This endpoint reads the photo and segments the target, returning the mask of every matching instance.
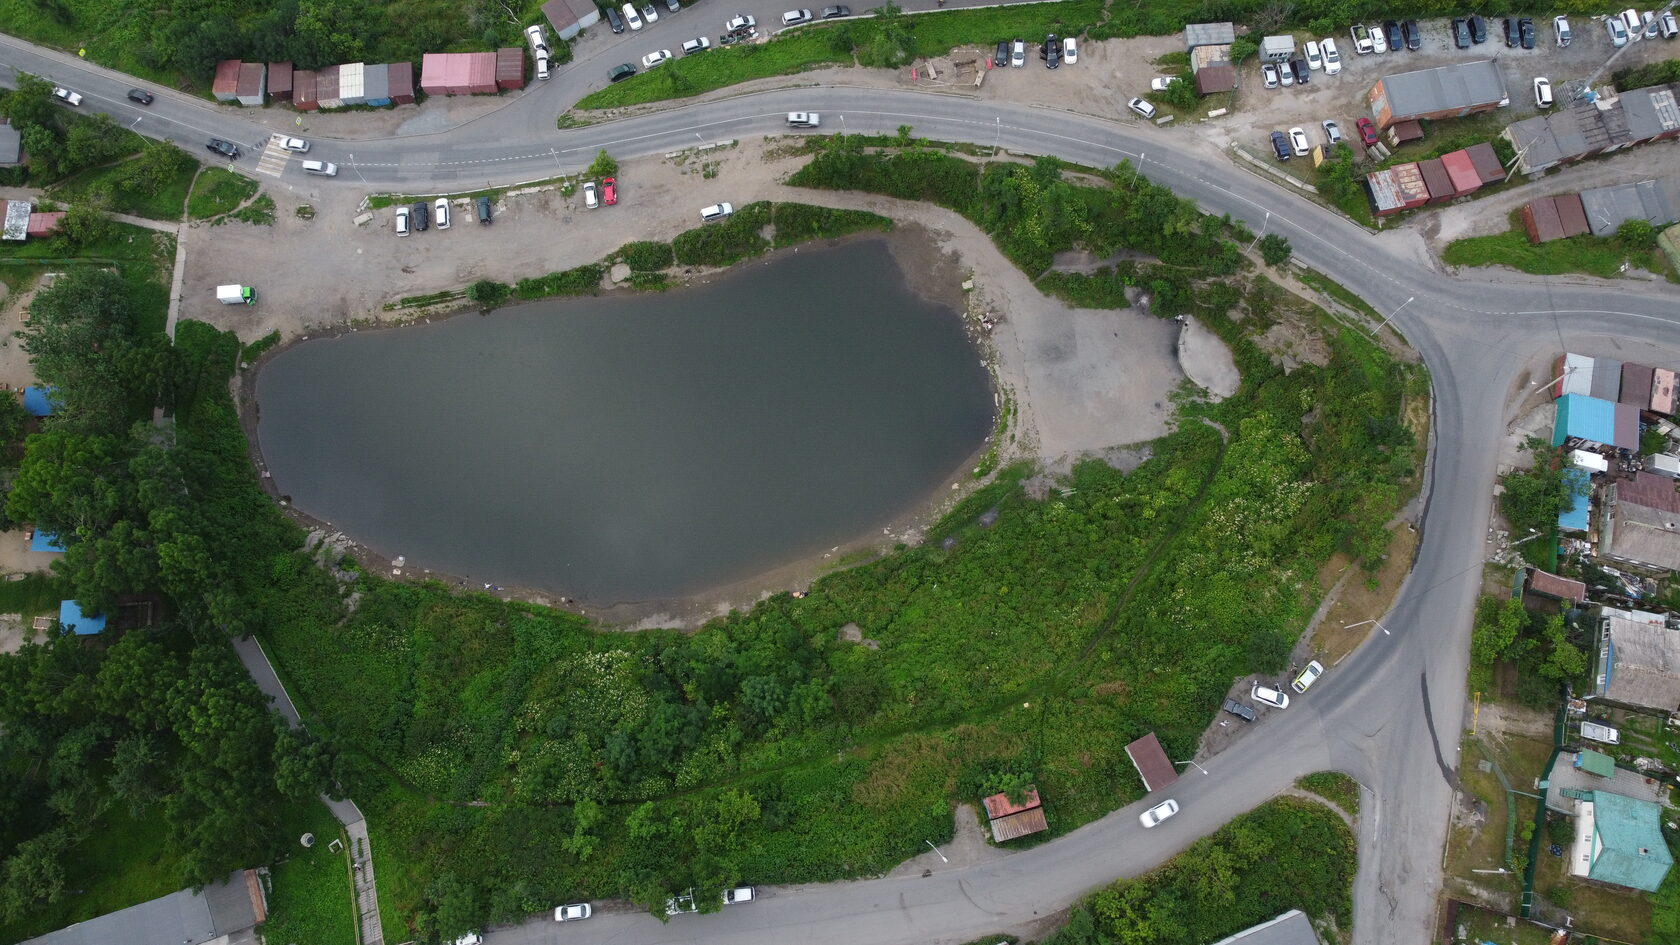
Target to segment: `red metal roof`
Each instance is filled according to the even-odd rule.
[[[1437,158],[1418,162],[1419,169],[1429,195],[1428,203],[1438,203],[1457,197],[1457,192],[1441,161]]]
[[[293,94],[292,98],[294,107],[303,110],[313,110],[318,108],[317,87],[317,73],[312,70],[295,70],[293,74]]]
[[[1417,163],[1413,162],[1370,173],[1367,178],[1378,215],[1386,215],[1424,205],[1430,196]]]
[[[1538,244],[1560,238],[1564,235],[1553,197],[1542,197],[1523,205],[1520,209],[1519,214],[1530,243]]]
[[[1126,752],[1138,770],[1147,792],[1151,792],[1167,787],[1176,781],[1179,775],[1162,748],[1155,734],[1151,732],[1126,746]]]
[[[1507,174],[1491,143],[1483,142],[1465,149],[1471,160],[1484,186],[1505,181]]]
[[[294,72],[293,63],[289,62],[276,62],[268,64],[268,89],[270,94],[277,98],[290,98],[293,88],[293,76]]]
[[[1654,473],[1640,471],[1633,478],[1619,482],[1616,487],[1616,500],[1672,513],[1680,513],[1680,491],[1676,490],[1676,481]]]
[[[254,98],[261,97],[264,89],[265,70],[264,63],[241,63],[238,75],[237,86],[239,98]]]
[[[1622,369],[1619,402],[1632,405],[1640,409],[1645,409],[1649,403],[1654,372],[1653,368],[1624,361]]]
[[[1583,582],[1564,578],[1536,568],[1529,568],[1529,589],[1533,592],[1560,599],[1570,600],[1579,603],[1586,599],[1586,586]]]
[[[1423,139],[1424,135],[1420,120],[1409,119],[1392,124],[1388,130],[1396,143],[1405,143],[1410,141]]]
[[[984,798],[983,802],[989,818],[994,819],[1038,807],[1040,806],[1040,799],[1035,786],[1028,788],[1024,801],[1018,805],[1011,802],[1007,793],[999,793]]]
[[[234,98],[237,94],[240,73],[241,61],[237,60],[222,60],[217,62],[214,78],[212,84],[212,93],[216,98],[225,100]]]
[[[27,226],[27,236],[32,237],[44,237],[49,235],[57,228],[65,213],[61,211],[53,212],[34,212],[29,215]]]
[[[1460,196],[1472,193],[1482,187],[1482,180],[1476,169],[1472,160],[1466,151],[1458,150],[1441,156],[1441,160]]]
[[[469,94],[481,94],[497,92],[496,73],[496,54],[491,52],[459,54],[467,57],[467,90]]]
[[[1047,830],[1048,826],[1042,808],[1035,808],[989,821],[994,842],[1001,843],[1023,836]]]
[[[1590,229],[1582,201],[1579,194],[1563,194],[1553,198],[1563,229],[1564,238],[1588,234]]]
[[[499,88],[506,89],[523,88],[525,83],[524,47],[504,47],[498,49],[496,55],[496,81]]]
[[[388,64],[389,92],[393,102],[400,104],[414,104],[414,88],[413,65],[410,61]]]

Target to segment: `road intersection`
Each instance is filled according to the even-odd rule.
[[[1184,812],[1152,831],[1140,829],[1135,816],[1154,796],[1047,844],[974,866],[934,866],[931,875],[763,890],[762,900],[709,916],[680,916],[664,924],[642,913],[600,911],[587,923],[557,924],[544,918],[490,935],[495,944],[610,940],[628,945],[717,940],[747,945],[780,945],[789,941],[891,943],[961,942],[996,932],[1027,929],[1116,877],[1141,874],[1312,771],[1334,768],[1364,785],[1355,889],[1355,942],[1412,945],[1432,935],[1464,713],[1470,619],[1480,574],[1505,407],[1518,386],[1544,374],[1551,356],[1566,349],[1680,370],[1680,292],[1671,284],[1448,273],[1426,259],[1406,232],[1372,233],[1296,193],[1251,173],[1193,138],[1195,132],[1028,106],[906,90],[823,87],[749,94],[579,128],[555,130],[554,117],[569,104],[545,89],[546,115],[530,104],[439,132],[355,141],[316,138],[310,157],[341,164],[339,183],[425,195],[500,186],[579,171],[603,147],[621,159],[673,151],[699,143],[787,131],[782,117],[791,110],[819,110],[827,130],[892,134],[907,124],[921,137],[969,142],[1104,167],[1129,159],[1148,177],[1218,214],[1288,237],[1296,259],[1348,287],[1391,321],[1423,357],[1433,381],[1432,439],[1418,559],[1383,627],[1285,711],[1275,713],[1171,789]],[[43,75],[84,93],[84,110],[109,112],[124,126],[198,150],[212,136],[261,147],[271,130],[233,110],[163,91],[147,110],[123,97],[136,82],[64,55],[0,36],[0,83],[15,84],[14,70]],[[1269,867],[1287,870],[1287,850]]]

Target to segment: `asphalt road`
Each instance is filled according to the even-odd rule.
[[[1480,575],[1504,407],[1520,374],[1546,356],[1567,349],[1680,369],[1680,293],[1671,285],[1519,276],[1456,278],[1421,263],[1407,233],[1373,234],[1198,145],[1190,132],[1135,123],[1116,113],[1112,121],[1041,108],[907,91],[829,87],[751,95],[578,129],[554,131],[553,118],[567,105],[559,79],[495,115],[441,133],[353,142],[316,139],[313,156],[343,164],[342,186],[366,184],[413,193],[447,192],[535,179],[582,168],[600,147],[622,158],[668,151],[700,142],[784,131],[783,112],[818,109],[826,130],[888,132],[909,123],[918,135],[1004,147],[1101,167],[1131,158],[1145,175],[1217,214],[1229,213],[1256,231],[1288,236],[1297,258],[1350,288],[1387,315],[1421,353],[1432,374],[1435,397],[1427,503],[1417,564],[1380,632],[1292,703],[1169,790],[1183,807],[1179,816],[1147,832],[1135,820],[1150,798],[1049,844],[977,866],[935,868],[931,876],[761,890],[761,900],[710,916],[680,916],[664,924],[644,914],[602,908],[588,923],[557,924],[543,918],[489,936],[494,944],[611,941],[624,945],[716,941],[747,945],[960,942],[1025,926],[1115,878],[1143,872],[1315,769],[1344,770],[1367,788],[1360,828],[1360,867],[1355,890],[1355,942],[1414,945],[1432,931],[1465,696],[1469,622]],[[122,97],[132,80],[6,38],[0,41],[0,82],[15,68],[46,75],[87,94],[86,108],[108,111],[142,132],[195,148],[212,135],[248,144],[265,141],[268,131],[231,110],[161,92],[150,110],[129,105]],[[1288,850],[1271,867],[1286,870]]]

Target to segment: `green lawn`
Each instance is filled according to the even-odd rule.
[[[23,266],[55,271],[67,265],[86,265],[115,266],[129,284],[139,307],[145,329],[162,331],[167,319],[169,278],[174,262],[175,236],[131,224],[113,223],[110,237],[99,243],[87,246],[70,258],[64,258],[53,239],[29,240],[25,242],[0,242],[0,267]]]
[[[1472,266],[1503,265],[1533,274],[1552,275],[1584,273],[1604,278],[1616,278],[1621,275],[1624,263],[1664,276],[1671,281],[1680,281],[1660,250],[1630,248],[1617,238],[1586,235],[1556,240],[1536,245],[1530,243],[1523,229],[1515,225],[1508,231],[1494,235],[1461,239],[1449,243],[1443,254],[1444,261],[1451,265]]]
[[[337,852],[328,849],[333,839],[350,842],[326,806],[315,799],[299,805],[295,814],[289,818],[289,835],[294,840],[290,857],[272,868],[272,888],[268,898],[269,919],[260,930],[269,945],[356,945],[356,915],[349,875],[348,847],[342,845]],[[294,841],[305,832],[313,833],[316,843],[307,850]]]
[[[1296,783],[1298,787],[1324,798],[1341,807],[1343,811],[1352,816],[1357,816],[1359,811],[1359,785],[1355,780],[1346,775],[1335,772],[1317,772],[1301,777]]]
[[[206,219],[231,212],[257,192],[258,184],[253,180],[220,167],[211,167],[205,169],[194,182],[187,204],[188,216],[193,219]]]
[[[56,614],[60,603],[67,590],[62,581],[54,575],[45,573],[33,573],[21,580],[0,582],[0,612],[22,614],[26,621],[37,615],[51,613]]]
[[[179,863],[165,854],[168,830],[160,813],[154,809],[135,820],[119,805],[88,827],[88,837],[64,859],[67,893],[59,902],[39,910],[15,923],[0,923],[0,941],[16,942],[174,892],[182,887],[175,877]]]
[[[191,162],[155,195],[146,195],[134,189],[121,186],[118,182],[124,165],[120,162],[108,166],[90,169],[71,176],[52,186],[48,192],[50,197],[65,203],[102,183],[109,183],[113,200],[109,211],[165,221],[180,221],[190,187],[199,168],[198,162]]]

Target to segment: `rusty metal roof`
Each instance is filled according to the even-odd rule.
[[[1126,746],[1126,752],[1138,770],[1147,791],[1151,792],[1167,787],[1176,781],[1179,776],[1171,761],[1162,748],[1155,734],[1151,732]]]

